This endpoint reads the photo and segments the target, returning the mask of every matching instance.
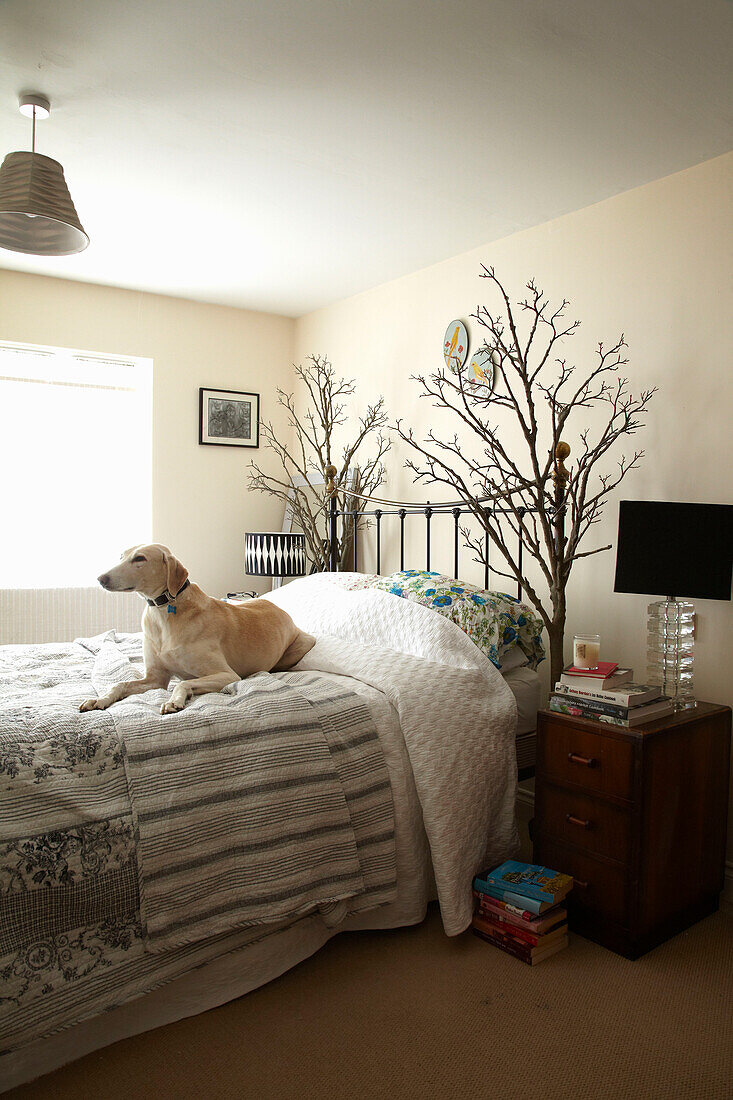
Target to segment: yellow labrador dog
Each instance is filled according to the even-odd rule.
[[[152,544],[136,546],[124,552],[120,563],[98,578],[101,587],[112,592],[138,592],[148,601],[142,619],[145,672],[144,678],[118,684],[104,697],[85,700],[80,707],[81,711],[106,708],[125,697],[157,688],[167,689],[172,675],[180,677],[181,681],[161,708],[163,714],[180,711],[193,696],[222,689],[229,684],[261,671],[279,671],[291,668],[314,646],[315,638],[299,630],[286,612],[267,600],[253,600],[238,607],[210,597],[188,579],[188,571],[164,545]]]

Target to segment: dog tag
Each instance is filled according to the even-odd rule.
[[[168,607],[168,614],[175,614],[177,613],[177,609],[175,605],[169,604]]]

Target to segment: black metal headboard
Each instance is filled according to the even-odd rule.
[[[421,515],[425,522],[425,569],[431,570],[431,524],[435,518],[447,515],[453,517],[453,541],[454,577],[459,578],[459,552],[460,518],[464,515],[475,516],[475,511],[461,502],[433,505],[427,500],[424,505],[380,507],[369,509],[339,509],[335,491],[331,491],[329,499],[329,570],[335,573],[338,569],[338,520],[344,525],[350,521],[353,525],[353,569],[358,572],[358,544],[359,520],[363,517],[373,517],[375,521],[376,561],[376,572],[381,573],[382,543],[382,520],[397,517],[399,521],[400,553],[400,570],[405,569],[405,524],[408,516]],[[490,538],[487,531],[484,537],[484,588],[489,589],[490,557]],[[484,512],[495,515],[510,514],[509,509],[478,502]],[[522,542],[518,537],[517,565],[522,571]],[[517,598],[522,599],[522,584],[517,581]],[[530,510],[524,508],[517,511],[520,518]]]

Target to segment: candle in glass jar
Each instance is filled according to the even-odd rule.
[[[576,668],[594,670],[598,668],[600,653],[600,635],[594,634],[575,634],[574,639],[573,663]]]

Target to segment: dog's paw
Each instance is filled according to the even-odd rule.
[[[172,713],[176,713],[184,709],[187,700],[177,700],[173,694],[162,706],[160,711],[163,715]]]
[[[183,684],[179,684],[173,691],[168,699],[161,707],[161,714],[175,713],[184,709],[189,700],[193,697],[193,692],[185,687]]]
[[[98,709],[106,709],[109,704],[104,699],[92,698],[93,699],[88,699],[81,703],[79,708],[80,712],[86,712]]]

